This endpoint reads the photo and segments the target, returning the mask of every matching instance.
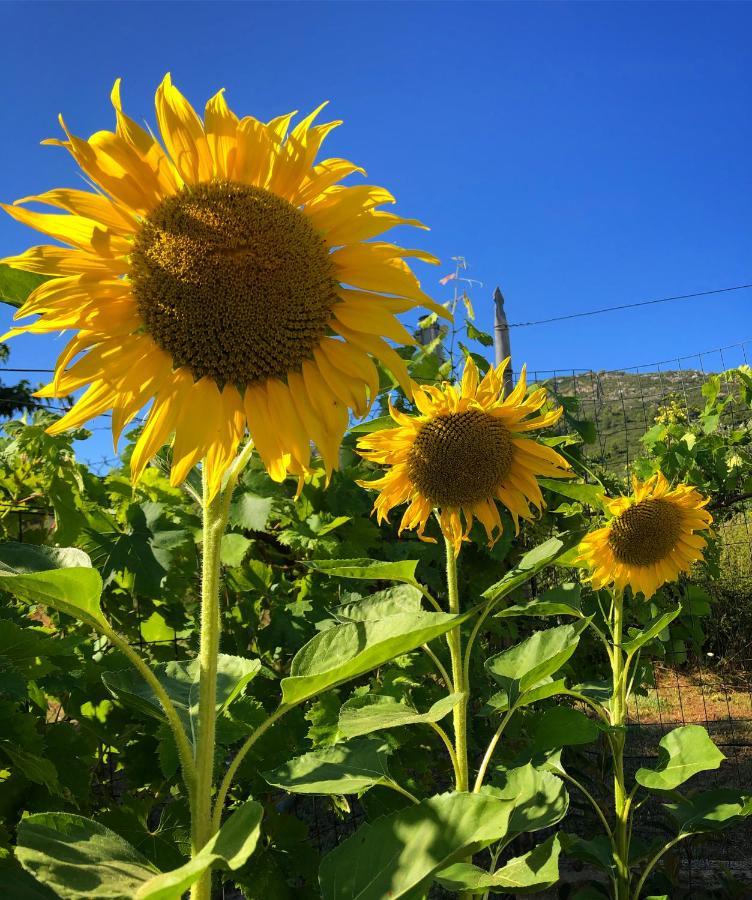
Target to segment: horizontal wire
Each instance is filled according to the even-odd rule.
[[[529,327],[602,314],[609,312],[629,309],[658,304],[728,293],[752,288],[752,283],[687,294],[671,296],[602,308],[594,310],[568,314],[534,321],[510,323],[506,327],[511,328]]]

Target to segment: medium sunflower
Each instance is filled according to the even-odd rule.
[[[554,424],[562,414],[561,407],[535,416],[547,400],[547,391],[540,387],[527,396],[526,373],[524,367],[518,385],[503,398],[503,374],[510,360],[490,369],[481,381],[474,360],[468,357],[459,389],[446,381],[441,387],[412,385],[412,396],[420,415],[411,417],[390,406],[390,414],[399,427],[375,432],[359,440],[359,450],[365,459],[390,466],[384,477],[361,485],[380,491],[374,506],[379,522],[386,520],[392,508],[408,502],[399,530],[416,528],[419,537],[425,541],[424,530],[432,511],[436,509],[442,532],[458,554],[462,541],[467,539],[475,517],[484,525],[490,545],[502,534],[502,524],[496,504],[499,500],[511,515],[518,533],[520,519],[532,520],[531,503],[538,511],[545,505],[536,476],[570,477],[569,464],[554,450],[522,435]]]
[[[665,583],[675,581],[680,573],[688,571],[693,563],[702,558],[706,540],[696,532],[706,530],[712,523],[712,516],[704,508],[708,501],[693,487],[682,483],[671,489],[665,477],[659,473],[642,482],[633,477],[633,495],[604,500],[612,518],[606,526],[590,532],[580,545],[580,560],[592,568],[591,581],[596,590],[611,584],[623,591],[628,585],[649,599]]]
[[[156,92],[156,117],[164,146],[121,111],[119,80],[111,91],[117,130],[96,132],[88,141],[72,135],[60,117],[67,139],[46,141],[68,149],[97,191],[53,190],[3,207],[12,217],[69,246],[39,246],[3,261],[13,268],[55,276],[32,293],[16,317],[38,314],[41,318],[6,334],[76,331],[58,359],[53,382],[38,393],[42,397],[61,397],[89,385],[74,407],[48,430],[53,433],[76,427],[111,409],[115,444],[124,428],[146,404],[152,403],[130,462],[134,481],[161,446],[172,439],[172,484],[179,484],[202,459],[212,494],[216,493],[247,429],[270,475],[277,480],[309,472],[312,441],[319,447],[328,475],[335,466],[350,411],[364,416],[378,388],[377,358],[410,390],[404,363],[384,338],[406,343],[413,340],[394,315],[421,305],[446,316],[422,291],[405,258],[436,262],[429,254],[374,239],[396,225],[426,226],[377,208],[395,200],[383,187],[339,185],[344,177],[364,170],[342,158],[314,161],[325,136],[341,122],[313,124],[323,105],[290,129],[293,113],[264,123],[250,116],[238,119],[219,92],[207,103],[203,122],[167,76]],[[68,214],[44,214],[16,205],[31,202],[54,206]]]

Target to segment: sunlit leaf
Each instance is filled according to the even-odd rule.
[[[106,624],[100,605],[102,582],[98,572],[88,565],[88,557],[80,551],[68,548],[64,549],[35,547],[10,542],[0,545],[0,587],[27,603],[44,604],[76,618],[96,628]]]
[[[362,738],[311,752],[295,758],[273,770],[262,774],[267,783],[291,793],[314,794],[357,794],[377,785],[391,782],[387,761],[392,750],[381,740],[372,738]]]
[[[153,671],[173,703],[189,739],[194,744],[198,730],[200,662],[197,657],[187,661],[172,661],[155,666]],[[164,721],[162,706],[150,687],[134,669],[103,673],[102,680],[109,691],[120,701],[133,706],[146,714]],[[220,654],[218,658],[216,698],[218,712],[224,711],[261,669],[261,660]]]
[[[182,866],[172,871],[156,875],[139,887],[135,894],[135,900],[179,900],[190,887],[209,869],[224,868],[233,871],[242,867],[254,851],[260,837],[260,828],[264,807],[250,799],[233,812],[221,828],[194,857]]]
[[[89,819],[67,813],[34,813],[20,821],[18,828],[16,856],[24,868],[63,898],[75,900],[125,900],[132,897],[141,886],[159,871],[130,844],[108,828]]]
[[[349,623],[330,628],[318,634],[299,651],[293,659],[289,677],[282,680],[283,703],[288,704],[297,703],[365,673],[400,655],[404,654],[445,633],[475,614],[476,610],[472,609],[460,615],[420,612],[392,615],[380,620]]]
[[[662,738],[659,743],[659,759],[655,769],[639,768],[635,775],[635,780],[642,786],[651,790],[662,791],[673,790],[699,772],[717,769],[725,757],[712,741],[704,727],[697,725],[689,725],[674,729]]]
[[[446,717],[461,700],[462,694],[451,694],[435,702],[424,714],[393,697],[374,694],[368,694],[362,697],[353,698],[341,706],[339,717],[339,730],[344,737],[352,737],[371,733],[375,731],[415,724],[435,723]]]
[[[433,797],[361,826],[353,835],[338,846],[323,859],[320,871],[320,883],[323,900],[396,900],[402,896],[420,897],[437,872],[500,839],[506,835],[513,802],[479,794],[449,793]]]
[[[484,892],[523,895],[548,889],[559,881],[559,857],[561,848],[558,836],[554,835],[527,853],[509,860],[504,866],[491,873],[469,863],[458,863],[440,872],[437,877],[437,881],[448,890],[457,892],[466,891],[479,894]]]

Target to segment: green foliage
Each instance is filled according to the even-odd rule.
[[[0,617],[0,882],[45,900],[45,882],[60,896],[178,897],[207,865],[222,867],[247,898],[422,896],[434,881],[453,891],[523,894],[557,883],[559,851],[611,871],[614,859],[606,839],[560,832],[535,846],[507,847],[516,836],[560,824],[569,809],[566,778],[577,776],[578,747],[607,746],[621,734],[583,704],[583,698],[609,714],[608,665],[596,627],[605,634],[608,599],[585,588],[573,568],[575,550],[607,487],[618,485],[622,472],[600,473],[602,485],[581,464],[595,431],[570,404],[568,434],[550,439],[572,459],[579,477],[566,482],[541,480],[550,509],[517,538],[509,521],[498,545],[489,550],[480,530],[463,550],[459,571],[461,615],[434,611],[448,608],[441,550],[370,519],[371,499],[354,481],[374,472],[352,454],[352,436],[343,447],[344,468],[327,487],[317,474],[295,501],[293,484],[274,485],[253,459],[235,493],[222,550],[223,582],[217,772],[280,705],[296,706],[252,745],[229,791],[226,824],[213,846],[189,862],[189,815],[175,742],[155,693],[129,668],[127,659],[95,630],[108,620],[144,658],[173,701],[186,734],[195,734],[200,511],[190,490],[175,490],[155,466],[134,489],[124,468],[100,477],[75,460],[70,437],[46,436],[47,413],[7,425],[0,447],[0,499],[3,505],[0,583],[6,598]],[[729,409],[752,400],[752,376],[741,370],[734,378],[734,398],[712,378],[699,413],[683,421],[666,414],[646,436],[638,471],[687,479],[712,496],[714,516],[742,532],[745,494],[752,489],[748,428],[726,425]],[[695,583],[667,589],[630,613],[622,648],[632,656],[638,691],[655,656],[701,645],[711,600],[733,587],[731,541],[717,547]],[[659,760],[636,773],[637,786],[659,793],[666,817],[682,837],[738,824],[751,812],[748,799],[730,791],[677,794],[689,776],[720,766],[720,754],[700,732],[677,730],[662,740]],[[451,736],[462,696],[442,682],[451,665],[445,637],[456,629],[476,644],[467,668],[472,691],[468,713],[470,757],[478,761],[502,722],[505,729],[480,794],[442,794],[452,770],[440,734]],[[366,824],[325,857],[318,876],[320,843],[284,798],[284,793],[323,795],[333,817],[347,813],[346,795],[358,794]],[[73,844],[99,873],[82,895],[64,857]],[[414,371],[431,380],[448,374],[452,361],[422,349],[413,356]],[[120,857],[133,871],[127,894],[107,894],[107,874]],[[17,510],[33,507],[19,535]],[[390,426],[377,417],[355,431]],[[467,336],[485,344],[468,321]]]
[[[385,897],[420,896],[420,891],[428,885],[436,873],[468,854],[482,849],[507,834],[514,802],[488,796],[455,793],[436,796],[361,826],[358,831],[325,857],[319,874],[323,900],[352,900],[355,896],[367,900],[381,900]]]
[[[697,773],[718,768],[725,757],[711,740],[705,728],[693,724],[674,729],[662,738],[659,743],[660,753],[658,764],[655,769],[640,768],[635,775],[635,780],[642,786],[655,791],[670,791],[675,789]]]

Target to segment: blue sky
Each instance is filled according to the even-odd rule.
[[[131,117],[154,123],[153,92],[166,71],[198,108],[221,86],[236,112],[266,118],[296,108],[306,111],[329,98],[332,116],[346,121],[327,141],[327,155],[346,156],[365,166],[369,181],[391,189],[403,214],[423,219],[433,230],[402,236],[445,260],[438,271],[424,265],[419,274],[428,292],[442,300],[451,295],[437,280],[452,269],[451,256],[466,256],[470,275],[485,284],[472,293],[480,326],[491,330],[491,289],[501,284],[512,322],[752,282],[752,63],[749,51],[752,5],[743,3],[275,3],[5,3],[0,4],[0,28],[6,37],[0,62],[0,199],[6,201],[55,187],[81,184],[74,163],[63,150],[38,146],[42,137],[57,136],[59,111],[79,136],[113,125],[108,93],[115,78],[122,75],[124,104]],[[534,369],[621,368],[688,355],[752,338],[752,290],[513,331],[514,357]],[[23,337],[12,344],[11,367],[51,365],[61,340]],[[0,219],[0,256],[43,241],[5,216]],[[105,432],[97,432],[85,455],[109,453]]]

